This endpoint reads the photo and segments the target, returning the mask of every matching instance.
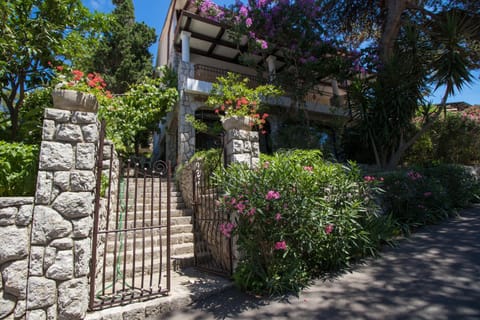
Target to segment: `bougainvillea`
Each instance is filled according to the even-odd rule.
[[[306,94],[311,92],[321,81],[331,77],[342,80],[353,70],[352,57],[358,61],[358,55],[352,54],[336,40],[335,36],[331,34],[321,25],[320,20],[323,11],[321,7],[312,0],[277,1],[267,0],[261,0],[237,1],[227,8],[220,8],[210,0],[193,0],[201,15],[229,26],[229,36],[239,44],[243,44],[245,37],[248,39],[247,54],[243,55],[243,61],[249,63],[250,54],[259,55],[264,59],[271,55],[278,55],[281,51],[281,58],[278,58],[277,64],[282,67],[276,71],[275,83],[279,84],[292,99],[292,103],[304,102]],[[268,63],[256,64],[265,71]]]

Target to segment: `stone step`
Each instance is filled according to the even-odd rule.
[[[171,226],[180,225],[192,225],[192,218],[191,214],[187,213],[181,214],[181,211],[177,211],[180,213],[177,215],[172,215],[170,219]],[[153,225],[149,214],[144,221],[144,227],[159,226],[158,216],[154,216]],[[134,216],[133,213],[129,213],[127,219],[127,228],[133,227],[133,220]],[[159,224],[166,227],[167,219],[163,214]],[[140,214],[137,218],[137,226],[142,226],[143,220]],[[124,222],[120,227],[123,228],[125,227],[125,219]]]
[[[162,234],[161,239],[158,233],[152,236],[151,232],[146,233],[144,240],[142,235],[138,236],[134,240],[133,236],[125,241],[119,242],[121,241],[117,240],[117,248],[116,246],[117,254],[121,249],[122,253],[126,245],[127,252],[132,251],[134,242],[136,246],[136,251],[140,250],[141,251],[143,247],[147,252],[158,251],[161,247],[165,247],[167,243],[167,238],[166,234]],[[172,233],[170,237],[171,245],[186,243],[193,243],[194,236],[192,232],[183,232],[179,233]],[[116,240],[115,235],[108,235],[107,249],[107,253],[113,253],[115,249],[114,241]],[[119,248],[122,246],[122,249]]]
[[[182,243],[178,244],[171,244],[171,256],[174,256],[188,254],[193,254],[194,250],[194,243]],[[141,263],[143,255],[141,248],[137,248],[134,256],[133,251],[127,251],[126,257],[123,255],[123,251],[121,255],[117,254],[117,260],[122,260],[123,265],[123,259],[126,259],[127,265],[132,264],[133,266],[133,262],[132,258],[135,256],[136,265]],[[154,250],[152,255],[152,252],[146,248],[144,258],[146,262],[150,263],[151,256],[154,260],[160,258],[160,254],[165,260],[166,254],[166,247],[164,246],[159,250]],[[115,264],[114,257],[115,257],[113,253],[107,253],[106,256],[105,264],[108,268]]]
[[[135,282],[137,287],[141,284],[142,274],[144,277],[144,283],[147,289],[151,278],[153,283],[158,282],[161,270],[162,274],[162,277],[166,277],[166,266],[165,255],[162,262],[158,257],[153,260],[153,268],[150,260],[145,260],[143,271],[141,261],[135,265]],[[132,284],[133,264],[127,264],[125,270],[123,268],[123,260],[121,263],[117,266],[110,265],[105,271],[105,279],[107,286],[113,279],[114,272],[116,275],[116,279],[117,285],[122,285],[123,275],[125,275],[126,284]],[[193,253],[188,253],[172,256],[171,257],[170,262],[171,270],[176,271],[185,268],[194,266],[195,259]],[[97,274],[97,283],[100,281],[104,274]],[[102,287],[97,285],[98,289]]]
[[[167,231],[167,226],[162,226],[161,230],[157,227],[151,228],[147,227],[142,230],[142,226],[137,226],[137,231],[129,230],[123,232],[121,228],[118,232],[109,232],[107,236],[109,243],[113,241],[116,237],[115,234],[117,234],[119,239],[121,238],[126,240],[136,238],[141,238],[144,236],[150,238],[152,234],[153,236],[158,238],[160,234],[166,235]],[[170,229],[171,235],[174,235],[184,233],[189,233],[193,232],[193,228],[192,224],[184,224],[178,225],[171,225]],[[100,233],[99,236],[100,240],[105,239],[105,233]]]
[[[137,203],[136,206],[132,203],[130,203],[129,202],[127,211],[132,212],[136,210],[138,214],[138,212],[143,212],[143,210],[147,211],[156,210],[160,210],[165,213],[167,212],[168,206],[166,202],[164,203],[158,204],[160,203],[154,203],[152,207],[151,203],[146,203],[145,206],[141,203]],[[170,210],[177,210],[186,209],[186,207],[184,203],[178,203],[172,202],[174,203],[170,203]]]
[[[150,221],[153,214],[153,220],[158,222],[158,218],[159,216],[166,219],[167,215],[167,209],[157,210],[150,211],[145,208],[145,212],[138,207],[136,212],[132,210],[127,212],[122,212],[118,217],[124,219],[132,220],[136,216],[137,220],[140,221],[145,217],[145,221]],[[170,218],[179,217],[189,217],[193,215],[193,210],[189,209],[178,209],[170,208]],[[111,213],[109,218],[111,222],[115,222],[117,218],[117,213]]]

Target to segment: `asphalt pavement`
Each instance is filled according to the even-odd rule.
[[[387,247],[382,250],[380,257],[368,259],[344,274],[316,281],[298,295],[272,299],[258,298],[241,292],[232,286],[221,292],[195,302],[180,310],[161,315],[160,319],[188,320],[219,319],[346,319],[417,319],[421,320],[462,319],[480,319],[480,205],[461,211],[459,216],[441,224],[422,228],[408,238],[399,240],[395,247]]]

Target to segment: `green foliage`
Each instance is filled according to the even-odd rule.
[[[480,163],[480,127],[480,108],[472,107],[460,113],[453,113],[447,112],[446,117],[438,120],[433,125],[431,130],[426,133],[413,145],[411,150],[406,155],[405,162],[412,164],[425,164],[439,162],[444,163],[467,164],[476,164]]]
[[[367,254],[375,253],[379,245],[391,236],[392,222],[388,217],[378,217],[373,194],[378,191],[362,180],[359,169],[352,163],[349,167],[330,163],[322,159],[322,153],[317,150],[306,151],[296,150],[264,157],[260,169],[250,170],[240,165],[233,165],[228,168],[223,176],[218,177],[226,193],[220,204],[222,208],[236,215],[234,224],[222,225],[220,231],[226,236],[237,235],[241,260],[234,276],[237,284],[245,290],[270,294],[279,294],[291,291],[297,292],[309,282],[311,278],[330,271],[336,271]]]
[[[117,94],[126,92],[131,85],[142,82],[145,77],[149,77],[153,74],[152,63],[152,56],[147,49],[156,41],[155,29],[148,26],[144,23],[135,22],[134,8],[132,0],[126,0],[124,1],[113,1],[116,7],[112,13],[114,18],[109,27],[108,31],[103,34],[103,39],[94,56],[93,65],[93,69],[103,74],[108,85],[108,89]]]
[[[379,70],[375,80],[367,78],[357,79],[352,83],[349,91],[353,116],[355,120],[354,130],[361,135],[363,144],[368,145],[375,158],[376,164],[382,168],[390,167],[394,168],[398,162],[398,154],[403,146],[404,142],[412,136],[413,129],[412,120],[423,100],[427,70],[424,64],[426,57],[422,56],[423,44],[420,40],[420,32],[411,26],[406,32],[396,50],[395,55]]]
[[[35,192],[39,146],[34,145],[30,145],[19,143],[9,143],[4,141],[0,141],[0,196],[33,196]]]
[[[196,151],[194,155],[190,158],[188,162],[189,164],[200,160],[202,167],[202,171],[205,176],[211,176],[214,172],[218,175],[221,174],[221,169],[223,166],[223,149],[214,148],[207,150]],[[184,168],[184,164],[177,167],[176,174],[177,177],[180,177]]]
[[[112,99],[111,105],[101,107],[100,112],[100,117],[105,119],[107,123],[107,137],[113,141],[118,152],[126,156],[138,153],[138,148],[143,136],[147,135],[158,128],[158,125],[165,116],[173,107],[177,101],[178,97],[177,89],[167,87],[166,78],[145,78],[142,83],[132,85],[128,91],[123,95]]]
[[[384,209],[392,214],[393,218],[401,225],[404,232],[409,233],[412,228],[416,228],[424,225],[437,223],[456,213],[455,209],[464,207],[473,201],[478,197],[479,183],[474,176],[467,172],[463,167],[452,165],[439,165],[434,167],[412,170],[406,170],[396,171],[385,175],[384,186],[385,192],[382,198]]]
[[[248,85],[249,78],[240,79],[240,75],[229,72],[226,77],[218,77],[216,82],[212,84],[212,89],[206,103],[206,105],[214,109],[216,113],[221,113],[221,117],[244,116],[250,116],[253,120],[253,124],[261,126],[265,123],[265,118],[269,115],[265,113],[261,119],[258,112],[265,99],[269,97],[277,96],[281,94],[281,90],[272,85],[261,85],[251,89]]]
[[[43,89],[38,89],[28,93],[25,98],[24,104],[19,113],[19,121],[20,125],[19,130],[19,140],[26,144],[40,144],[42,139],[43,119],[44,112],[46,108],[53,108],[53,102],[50,88],[45,88]]]
[[[63,0],[51,1],[41,0],[35,1],[27,0],[3,1],[0,28],[0,82],[1,86],[0,103],[8,115],[10,127],[10,139],[18,141],[19,113],[24,103],[25,93],[45,85],[52,77],[50,63],[62,61],[79,62],[91,56],[92,50],[97,43],[97,32],[102,26],[103,16],[98,14],[92,15],[80,0]]]

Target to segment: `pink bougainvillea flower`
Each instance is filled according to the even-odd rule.
[[[278,221],[282,219],[282,217],[280,213],[276,213],[275,218],[276,221]]]
[[[432,194],[432,192],[426,192],[422,195],[424,195],[424,197],[430,197]]]
[[[266,196],[267,201],[268,200],[275,200],[280,198],[280,196],[279,192],[273,190],[269,190]]]
[[[276,242],[274,247],[276,251],[277,250],[286,250],[287,248],[286,242],[284,241],[278,241],[280,242]]]
[[[251,18],[247,18],[245,22],[246,26],[249,28],[251,27],[252,23],[253,23]]]
[[[249,9],[247,7],[243,6],[242,5],[239,11],[240,15],[244,17],[247,17],[249,13]]]
[[[332,233],[334,228],[334,225],[333,224],[329,224],[325,226],[325,233],[328,234]]]

